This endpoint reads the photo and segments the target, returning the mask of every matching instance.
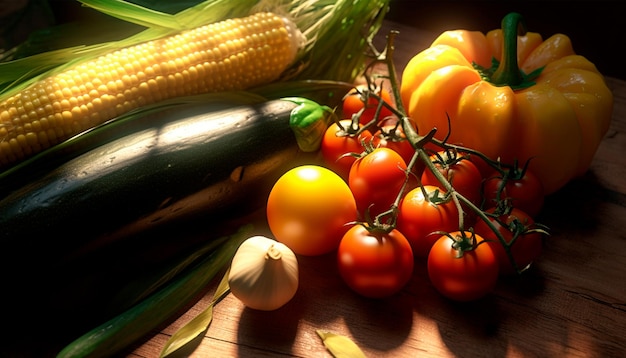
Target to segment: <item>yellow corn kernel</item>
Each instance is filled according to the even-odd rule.
[[[302,35],[292,21],[271,13],[258,13],[245,18],[231,19],[201,27],[168,37],[125,48],[77,65],[65,71],[43,79],[0,103],[0,170],[79,133],[136,108],[173,97],[220,91],[241,90],[273,81],[293,62],[302,42]]]

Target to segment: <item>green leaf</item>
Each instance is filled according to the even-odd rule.
[[[177,30],[181,30],[185,27],[179,23],[173,15],[154,10],[129,2],[118,0],[79,0],[83,5],[91,7],[101,12],[128,22],[147,27],[147,28],[156,27],[163,27]]]
[[[316,330],[316,332],[323,342],[326,347],[331,353],[334,357],[339,358],[365,358],[366,356],[362,351],[352,340],[347,337],[329,332],[320,330]]]
[[[230,292],[228,281],[229,270],[228,268],[214,294],[212,301],[206,309],[183,326],[170,337],[166,343],[159,357],[165,357],[173,353],[197,337],[204,332],[206,332],[212,321],[213,315],[213,307]]]
[[[107,38],[104,42],[76,44],[72,36],[68,39],[69,45],[56,44],[55,49],[11,61],[0,62],[0,101],[12,96],[39,79],[56,74],[81,62],[89,60],[115,50],[174,34],[181,29],[188,29],[234,17],[241,17],[260,10],[272,10],[291,18],[307,38],[304,50],[299,53],[295,62],[284,74],[280,81],[299,79],[315,79],[351,82],[364,70],[367,57],[368,43],[380,28],[385,15],[389,9],[389,0],[284,0],[260,1],[206,0],[171,15],[162,11],[175,9],[163,5],[156,9],[148,8],[150,1],[144,0],[140,6],[117,0],[79,0],[83,5],[102,12],[117,20],[115,28],[119,27],[120,19],[131,24],[140,24],[148,27],[143,31],[115,40]],[[110,31],[100,22],[97,29],[100,33]],[[187,0],[190,5],[195,2]]]
[[[214,277],[222,268],[228,265],[239,245],[249,236],[253,229],[253,225],[249,224],[242,227],[225,241],[218,249],[207,256],[191,270],[126,311],[94,328],[65,347],[62,351],[57,354],[57,358],[95,356],[116,356],[119,352],[150,332],[177,313],[195,297]]]
[[[240,17],[248,14],[252,5],[249,1],[215,0],[206,0],[173,15],[116,0],[78,0],[84,5],[105,13],[113,19],[119,19],[135,24],[139,23],[148,27],[144,30],[122,39],[84,45],[74,45],[64,48],[60,48],[7,62],[0,62],[0,102],[20,91],[36,81],[47,76],[53,75],[84,61],[92,59],[115,50],[177,33],[182,29],[188,29],[215,22],[232,17]]]

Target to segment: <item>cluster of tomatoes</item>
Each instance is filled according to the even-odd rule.
[[[352,290],[367,297],[379,298],[393,295],[404,287],[412,277],[415,263],[426,261],[429,278],[435,289],[448,298],[460,301],[475,300],[488,294],[495,286],[499,277],[520,273],[541,254],[545,232],[534,220],[543,205],[544,196],[540,181],[525,168],[499,166],[476,153],[456,146],[426,143],[423,151],[417,151],[406,137],[403,126],[391,110],[378,102],[390,103],[389,92],[359,85],[343,101],[342,119],[329,126],[322,142],[321,153],[323,164],[297,167],[284,174],[274,185],[267,202],[268,223],[277,240],[283,242],[299,255],[320,255],[336,251],[338,268],[342,278]]]

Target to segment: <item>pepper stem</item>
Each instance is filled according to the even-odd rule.
[[[526,34],[526,24],[521,14],[515,12],[511,12],[504,17],[501,24],[503,37],[503,48],[502,57],[498,67],[491,77],[491,82],[495,85],[502,86],[507,85],[513,87],[520,85],[524,81],[524,77],[520,71],[517,58],[517,37]]]

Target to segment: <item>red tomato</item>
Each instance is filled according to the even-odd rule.
[[[484,240],[479,235],[475,235],[475,241],[476,245],[472,248],[461,251],[458,248],[458,242],[468,243],[470,233],[457,231],[440,237],[432,247],[428,257],[427,268],[430,280],[436,290],[446,297],[456,301],[471,301],[484,297],[494,289],[499,276],[499,265],[497,259],[490,246],[486,244],[478,244]]]
[[[459,228],[459,221],[458,210],[454,202],[450,200],[446,202],[438,202],[435,200],[435,193],[439,193],[436,198],[442,199],[444,195],[439,187],[427,185],[422,188],[417,188],[413,189],[406,194],[399,205],[396,227],[409,240],[415,257],[423,258],[427,258],[430,250],[435,241],[442,235],[440,231],[447,232],[457,231]],[[426,191],[426,197],[423,195]]]
[[[357,135],[357,130],[351,128],[351,120],[346,119],[330,125],[326,131],[321,144],[321,151],[324,162],[327,167],[338,174],[347,181],[351,165],[356,161],[358,154],[362,153],[364,149],[362,142],[369,143],[372,137],[371,131],[365,129]],[[353,152],[357,156],[345,155]],[[359,124],[359,128],[363,127]]]
[[[358,121],[363,125],[368,125],[373,120],[379,103],[374,97],[367,94],[370,92],[367,85],[358,85],[349,92],[344,98],[342,105],[342,113],[344,118],[350,119],[365,107]],[[379,95],[387,104],[392,104],[390,93],[385,89],[376,88],[375,93]],[[392,116],[392,112],[387,108],[383,106],[376,121],[377,122],[388,116]]]
[[[541,182],[535,174],[528,170],[522,172],[515,170],[507,172],[504,175],[495,170],[485,179],[483,186],[483,191],[484,205],[487,207],[495,206],[500,200],[510,200],[511,205],[516,208],[520,209],[532,217],[536,217],[540,212],[544,203],[544,190]]]
[[[276,181],[269,195],[267,202],[267,219],[270,229],[276,240],[283,243],[297,254],[312,256],[328,253],[336,249],[341,239],[348,228],[347,224],[357,219],[356,203],[347,183],[335,173],[324,167],[313,165],[304,165],[289,170]]]
[[[482,175],[475,165],[470,160],[463,158],[457,158],[455,154],[448,151],[441,151],[436,155],[432,155],[431,160],[439,171],[451,183],[455,190],[475,204],[479,206],[481,199],[481,195]],[[425,169],[421,178],[423,185],[433,185],[442,188],[444,187],[437,179],[431,170]]]
[[[355,198],[359,212],[363,217],[368,210],[371,218],[390,209],[391,206],[399,195],[406,178],[406,164],[400,155],[391,149],[387,148],[378,148],[357,159],[353,164],[349,173],[348,184]]]
[[[409,281],[413,274],[414,260],[410,245],[406,238],[396,229],[388,233],[372,232],[362,225],[358,224],[351,227],[341,240],[338,250],[338,267],[341,277],[351,289],[361,295],[372,298],[380,298],[390,296],[401,290]]]
[[[512,256],[519,270],[523,269],[540,256],[543,248],[543,237],[541,232],[533,231],[528,231],[535,224],[533,218],[521,210],[513,207],[510,212],[496,217],[489,216],[491,222],[509,245]],[[495,234],[484,221],[480,220],[475,224],[474,231],[485,239],[495,254],[499,263],[501,275],[511,275],[517,273],[517,271],[506,252],[504,247]],[[485,212],[493,214],[496,209],[490,208]],[[515,240],[512,244],[512,238],[516,236]]]
[[[376,132],[372,135],[372,143],[374,147],[384,147],[392,149],[400,154],[407,164],[410,162],[415,152],[415,150],[411,144],[407,139],[402,127],[398,122],[397,118],[391,118],[383,121]]]

